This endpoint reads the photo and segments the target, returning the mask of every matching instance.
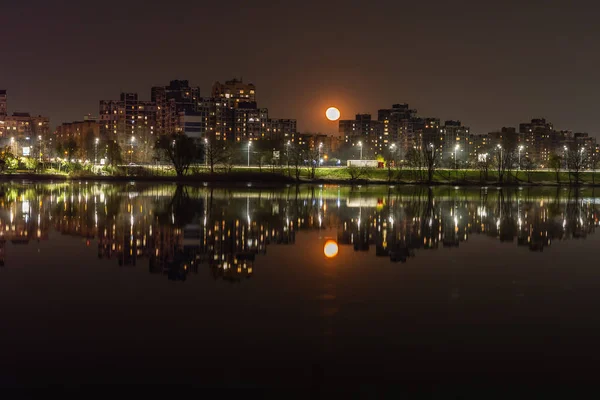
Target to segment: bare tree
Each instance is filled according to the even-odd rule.
[[[573,149],[568,152],[568,160],[569,172],[573,177],[576,185],[579,185],[581,182],[581,172],[585,167],[587,163],[587,153],[584,148],[582,148],[575,150]]]
[[[288,151],[289,162],[290,162],[294,169],[295,180],[299,181],[300,179],[301,171],[301,167],[304,161],[304,151],[297,145],[290,145]]]
[[[493,163],[493,159],[488,153],[484,153],[479,155],[477,160],[475,164],[476,168],[480,171],[480,181],[489,181],[489,170]]]
[[[560,184],[560,173],[562,166],[562,158],[559,154],[554,153],[550,155],[549,160],[549,167],[555,172],[555,176],[557,184]]]
[[[439,157],[439,152],[435,148],[433,144],[428,145],[430,146],[423,147],[422,151],[424,163],[427,169],[427,183],[433,183],[433,177],[435,170]]]
[[[206,162],[209,168],[211,174],[214,173],[215,169],[218,165],[224,164],[224,165],[229,163],[233,164],[233,150],[228,142],[212,138],[204,141],[204,147]]]
[[[513,167],[514,163],[514,152],[509,149],[505,149],[499,145],[496,150],[495,158],[497,168],[498,176],[498,183],[504,183],[506,173],[511,171]]]
[[[315,147],[306,151],[305,152],[306,158],[309,162],[308,169],[310,179],[315,179],[316,174],[316,170],[319,164],[319,151],[318,147],[315,146]]]
[[[531,175],[534,169],[535,169],[535,165],[529,157],[527,157],[522,160],[521,165],[522,169],[526,171],[527,179],[528,183],[531,183]]]
[[[423,181],[423,157],[422,153],[415,148],[411,148],[407,153],[406,157],[409,166],[412,170],[413,174],[413,181]]]

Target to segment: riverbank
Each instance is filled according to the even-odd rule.
[[[310,178],[307,170],[303,170],[299,180],[295,179],[293,171],[279,170],[262,170],[239,167],[229,172],[221,171],[213,173],[203,172],[182,176],[171,174],[151,174],[152,170],[146,170],[134,175],[63,174],[49,173],[35,173],[27,172],[0,174],[0,181],[28,180],[33,181],[72,181],[129,182],[184,183],[188,184],[203,183],[235,185],[311,184],[376,185],[413,185],[418,184],[433,185],[476,186],[488,185],[503,186],[600,186],[600,175],[594,172],[580,172],[577,180],[575,173],[559,172],[558,176],[552,171],[513,172],[504,176],[503,182],[499,182],[496,172],[488,172],[488,179],[483,179],[483,174],[475,170],[441,170],[435,171],[432,182],[422,181],[426,171],[412,170],[398,170],[374,169],[358,174],[347,168],[321,168],[316,170],[314,179]]]

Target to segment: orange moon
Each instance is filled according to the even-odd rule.
[[[336,121],[340,118],[341,114],[338,108],[334,107],[329,107],[326,111],[326,117],[331,121]]]
[[[337,242],[333,240],[328,240],[325,242],[324,249],[324,255],[328,258],[333,258],[337,256],[339,251],[339,247]]]

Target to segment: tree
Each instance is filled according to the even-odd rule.
[[[165,135],[160,137],[156,142],[155,149],[169,159],[173,165],[178,177],[180,177],[186,174],[191,163],[198,160],[200,155],[200,149],[195,140],[185,135],[179,135]]]
[[[350,176],[350,181],[355,181],[362,177],[368,177],[368,175],[369,171],[367,167],[361,166],[362,167],[356,166],[352,166],[352,165],[348,167],[347,166],[347,171]]]
[[[422,149],[424,163],[427,169],[427,182],[432,184],[437,161],[439,157],[439,152],[435,148],[433,144],[431,144]]]
[[[121,148],[119,144],[116,140],[109,140],[106,145],[106,156],[109,165],[115,166],[123,163],[122,156],[122,152]]]
[[[522,169],[526,171],[527,176],[527,180],[530,184],[531,182],[531,174],[534,169],[535,169],[535,165],[529,157],[525,157],[522,161],[522,166],[521,164]]]
[[[560,184],[560,173],[562,165],[562,158],[559,154],[554,153],[550,155],[549,160],[549,166],[553,171],[554,169],[557,184]]]
[[[300,178],[301,168],[300,168],[304,161],[304,151],[297,145],[290,145],[288,150],[289,156],[290,161],[294,168],[295,179],[299,182]]]
[[[3,172],[7,170],[14,170],[18,168],[18,160],[13,153],[11,146],[6,146],[0,150],[0,168]]]
[[[591,156],[590,159],[590,166],[592,170],[592,184],[595,185],[595,180],[596,168],[597,170],[599,163],[600,165],[600,157],[598,157],[598,153],[595,151],[593,151]]]
[[[391,182],[393,177],[393,168],[398,162],[397,151],[397,147],[395,144],[391,144],[386,150],[384,154],[384,161],[386,165],[388,172],[388,182]]]
[[[514,165],[514,152],[515,151],[498,146],[496,150],[495,156],[498,175],[498,179],[499,183],[503,183],[506,173],[511,171]]]
[[[68,162],[71,162],[75,157],[78,151],[78,147],[77,143],[74,138],[70,138],[64,142],[60,142],[56,145],[56,149],[58,154],[60,158],[66,158]]]
[[[318,167],[319,163],[319,150],[317,146],[314,146],[314,147],[304,152],[308,161],[309,165],[308,164],[309,175],[310,179],[315,179],[316,173],[316,168]]]
[[[585,167],[587,163],[587,153],[584,148],[582,148],[575,150],[575,149],[568,151],[568,160],[569,174],[573,175],[576,185],[579,185],[581,182],[581,172]]]
[[[480,180],[485,181],[489,181],[489,170],[492,165],[493,159],[487,152],[485,153],[477,155],[477,160],[475,163],[476,168],[480,171]]]
[[[223,163],[226,167],[229,164],[233,164],[233,150],[231,145],[225,141],[217,140],[213,137],[204,141],[204,150],[205,154],[206,162],[209,168],[211,174],[214,173],[215,167]]]
[[[422,181],[423,179],[422,173],[423,163],[423,157],[422,153],[415,148],[410,148],[407,153],[406,156],[407,161],[413,172],[413,179],[416,181]]]

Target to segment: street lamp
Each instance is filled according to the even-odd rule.
[[[289,148],[291,144],[291,142],[289,139],[286,144],[286,157],[287,163],[288,175],[290,174],[289,167]]]
[[[454,155],[455,171],[457,168],[457,152],[460,148],[460,145],[457,144],[454,149]]]
[[[318,150],[319,152],[318,157],[319,161],[319,165],[321,165],[322,161],[321,160],[321,155],[323,144],[324,143],[319,143]]]
[[[248,154],[247,152],[248,156],[248,167],[250,167],[250,150],[252,142],[250,140],[248,143],[248,150],[247,148]]]
[[[501,169],[502,171],[503,163],[503,149],[501,145],[499,144],[498,143],[497,147],[500,151],[500,157],[498,165],[498,173],[500,174]]]
[[[359,140],[358,145],[360,148],[360,160],[362,160],[362,142],[360,141]]]
[[[99,142],[99,138],[95,138],[95,153],[94,164],[97,165],[97,151]]]
[[[42,136],[40,135],[38,135],[38,139],[39,155],[39,160],[41,163],[42,159],[42,141]]]
[[[133,163],[133,154],[134,148],[135,136],[132,136],[131,139],[131,150],[130,163]]]
[[[565,163],[565,170],[568,170],[568,155],[567,150],[568,150],[567,146],[564,146],[563,149],[564,149]]]
[[[208,167],[208,139],[206,138],[204,139],[205,147],[205,167]]]
[[[521,151],[523,150],[524,146],[522,145],[518,147],[518,169],[521,170]]]

